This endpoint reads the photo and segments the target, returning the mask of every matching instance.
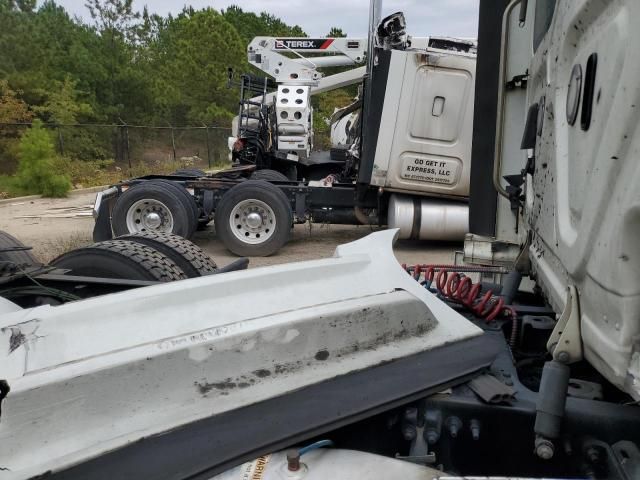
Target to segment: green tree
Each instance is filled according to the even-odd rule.
[[[93,107],[80,98],[82,94],[76,87],[77,83],[68,75],[63,82],[54,81],[50,90],[42,93],[46,99],[42,106],[36,106],[32,108],[43,120],[57,125],[58,142],[63,150],[64,155],[76,159],[86,160],[105,159],[110,154],[104,149],[105,139],[100,139],[99,131],[82,127],[76,127],[70,126],[80,122],[90,122],[94,117]]]
[[[37,0],[0,0],[0,12],[18,11],[23,12],[32,12],[36,8]]]
[[[32,112],[30,112],[27,104],[17,96],[22,92],[17,92],[10,87],[7,80],[0,80],[0,124],[23,123],[29,122],[32,118]]]
[[[249,70],[246,58],[246,45],[254,36],[307,36],[299,26],[291,26],[267,12],[256,14],[233,6],[220,13],[212,9],[197,10],[189,6],[176,16],[159,16],[145,8],[138,14],[131,0],[85,0],[93,21],[87,24],[72,16],[54,0],[0,0],[0,123],[27,123],[36,117],[48,123],[105,122],[139,124],[158,124],[217,123],[226,125],[237,109],[237,91],[227,89],[227,68],[232,67],[241,72]],[[103,158],[110,155],[114,139],[110,130],[58,128],[56,142],[72,160]],[[18,140],[24,128],[0,128],[0,170],[13,173],[18,160]],[[145,135],[144,131],[129,129],[132,134]]]
[[[233,25],[247,45],[255,36],[277,36],[300,37],[307,37],[306,33],[298,26],[289,26],[280,19],[266,12],[262,12],[258,15],[252,12],[245,12],[239,6],[233,5],[222,11],[222,14],[227,21]]]
[[[0,80],[0,160],[0,173],[8,173],[14,170],[16,163],[16,154],[17,140],[24,127],[11,124],[18,124],[30,122],[33,116],[27,105],[19,96],[21,92],[11,89],[7,80]]]
[[[44,92],[47,101],[41,106],[34,107],[34,111],[44,118],[48,121],[58,124],[74,124],[78,121],[78,117],[89,117],[93,115],[93,110],[90,104],[83,102],[78,98],[80,94],[76,88],[77,82],[68,75],[63,82],[54,81],[51,90]]]
[[[97,23],[100,32],[109,36],[110,40],[120,37],[124,37],[130,40],[136,29],[136,22],[140,17],[140,13],[133,10],[133,0],[88,0],[85,4],[91,16]]]
[[[63,174],[55,173],[55,169],[57,160],[52,140],[40,121],[36,120],[33,125],[22,137],[19,147],[19,163],[16,177],[20,186],[27,191],[53,197],[64,197],[71,188],[71,183],[68,177]]]
[[[186,9],[177,17],[171,20],[154,47],[155,53],[152,69],[156,74],[154,78],[154,96],[167,121],[177,124],[191,122],[202,122],[209,124],[216,122],[226,122],[234,115],[237,98],[228,90],[226,83],[228,66],[241,71],[247,69],[245,44],[231,24],[215,10],[209,8],[198,11]]]
[[[11,0],[0,0],[0,77],[7,79],[10,73],[20,69],[24,69],[24,66],[29,64],[30,60],[25,44],[32,44],[30,37],[31,25],[33,21],[33,12],[27,8],[24,11],[16,6],[15,2]],[[11,82],[14,86],[16,82]]]
[[[21,97],[30,105],[35,106],[43,105],[47,98],[45,93],[52,89],[53,82],[62,82],[69,76],[78,83],[78,89],[88,93],[86,101],[96,107],[95,92],[101,92],[106,84],[106,73],[97,35],[95,31],[71,19],[65,10],[51,1],[45,1],[36,12],[27,13],[15,11],[5,14],[0,14],[0,77],[6,78],[13,87],[24,92]]]
[[[350,103],[355,95],[355,87],[346,87],[344,88],[327,92],[316,96],[313,100],[314,110],[314,125],[316,132],[316,147],[321,149],[330,148],[330,127],[329,120],[335,110],[344,107]],[[340,27],[332,27],[327,35],[330,38],[343,38],[348,36]],[[323,71],[325,75],[331,75],[354,68],[349,66],[347,67],[339,67],[325,68]]]
[[[146,5],[145,4],[141,17],[141,22],[136,26],[135,33],[136,39],[138,43],[142,48],[139,49],[139,53],[146,54],[148,50],[147,47],[157,40],[161,32],[171,20],[171,14],[166,19],[158,14],[150,14]]]
[[[332,27],[329,32],[327,36],[327,37],[332,38],[342,38],[347,37],[347,35],[341,28],[337,27]]]
[[[347,106],[353,101],[353,95],[346,89],[338,89],[336,90],[322,93],[313,97],[312,102],[314,106],[313,114],[315,135],[314,140],[315,144],[314,149],[327,149],[331,147],[330,136],[330,118],[337,109]]]
[[[136,58],[136,34],[139,28],[137,21],[140,17],[140,13],[133,10],[132,0],[88,0],[85,5],[88,9],[92,18],[96,22],[101,41],[101,55],[106,59],[105,63],[108,79],[108,88],[104,89],[101,100],[105,106],[104,113],[109,121],[119,121],[123,116],[131,121],[137,116],[135,112],[139,111],[136,107],[140,104],[148,107],[148,96],[145,88],[144,73],[137,69]]]

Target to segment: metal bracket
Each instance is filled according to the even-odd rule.
[[[565,364],[575,363],[583,359],[583,351],[580,326],[580,320],[581,316],[579,307],[578,294],[575,286],[569,286],[567,292],[567,299],[565,307],[548,341],[547,346],[548,351],[552,354],[553,359]]]
[[[306,214],[306,202],[307,196],[305,192],[297,192],[295,195],[295,213],[297,221],[304,222]]]
[[[514,90],[517,88],[525,89],[527,88],[527,84],[529,77],[529,73],[524,73],[526,74],[516,75],[510,80],[506,82],[505,87],[507,91]]]

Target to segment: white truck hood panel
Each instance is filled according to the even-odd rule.
[[[565,307],[567,285],[575,286],[579,294],[580,326],[585,358],[611,382],[638,400],[640,396],[640,217],[639,115],[640,95],[638,80],[640,75],[639,30],[633,20],[640,15],[640,2],[633,0],[615,2],[558,2],[550,28],[536,52],[528,69],[527,102],[541,105],[535,149],[535,171],[528,181],[524,217],[533,236],[530,249],[530,256],[538,283],[558,313]],[[582,71],[578,115],[570,124],[567,112],[571,111],[569,89],[572,73],[577,67]],[[597,61],[594,71],[593,96],[586,93],[588,59],[595,55]],[[585,104],[591,105],[590,123],[582,123]]]
[[[0,379],[6,379],[12,389],[2,404],[0,424],[0,478],[21,478],[51,470],[55,471],[135,441],[199,419],[268,399],[327,379],[478,335],[482,332],[421,287],[401,269],[391,250],[396,231],[384,231],[336,248],[335,258],[261,268],[164,284],[52,307],[46,306],[0,314]]]

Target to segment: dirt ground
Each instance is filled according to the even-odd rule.
[[[0,203],[0,230],[5,230],[33,248],[36,255],[43,261],[49,261],[67,250],[92,243],[91,236],[94,222],[90,212],[96,193],[71,194],[67,199],[17,199],[4,203]],[[270,257],[256,257],[250,259],[250,267],[278,264],[330,257],[337,245],[356,240],[374,231],[370,226],[321,225],[315,224],[310,227],[306,225],[296,225],[293,238],[281,251]],[[399,241],[394,250],[400,263],[452,263],[454,250],[462,250],[462,244],[433,242]],[[226,249],[222,243],[216,239],[214,225],[210,225],[207,230],[197,232],[193,240],[202,248],[221,266],[237,258]]]

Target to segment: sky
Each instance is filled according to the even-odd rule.
[[[162,14],[179,12],[185,3],[197,8],[211,7],[222,10],[232,4],[240,6],[243,10],[256,12],[267,11],[284,20],[287,24],[298,25],[310,36],[325,36],[332,26],[341,28],[351,37],[366,37],[367,31],[369,0],[189,0],[185,1],[167,0],[134,0],[135,7],[140,10],[146,4],[151,12]],[[479,0],[383,0],[383,16],[398,11],[403,11],[406,17],[408,34],[418,37],[422,36],[439,35],[465,37],[477,37],[478,6]],[[55,0],[58,4],[63,5],[72,15],[76,15],[88,22],[90,19],[83,0]]]

